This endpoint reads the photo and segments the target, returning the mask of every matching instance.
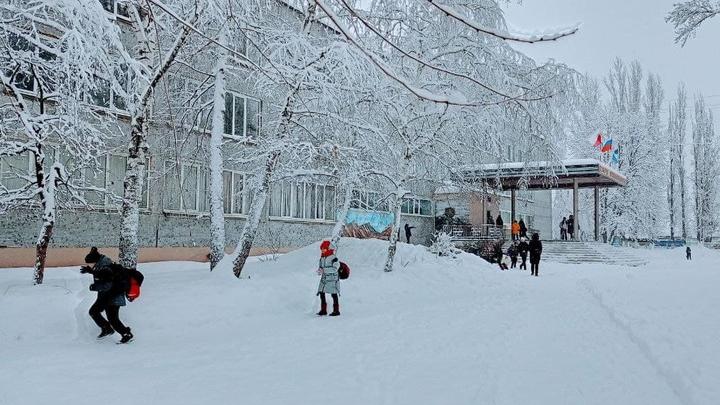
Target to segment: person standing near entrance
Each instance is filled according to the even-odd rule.
[[[539,268],[539,263],[541,258],[542,250],[542,244],[539,238],[538,233],[534,233],[530,242],[529,247],[530,258],[531,268],[531,275],[538,276]]]
[[[503,228],[504,224],[503,220],[500,214],[499,214],[496,219],[495,224],[498,229],[500,229],[500,232],[503,233],[503,237],[505,237]]]
[[[691,249],[688,245],[686,248],[686,259],[688,260],[692,260],[691,253]]]
[[[410,243],[410,239],[412,235],[412,234],[411,230],[416,228],[414,226],[410,226],[410,225],[406,223],[404,226],[405,234],[408,245]]]
[[[513,220],[511,226],[512,241],[516,241],[519,239],[520,231],[520,226],[517,221]]]
[[[520,237],[523,237],[527,238],[527,230],[528,230],[526,225],[522,219],[521,218],[519,222],[520,230]]]
[[[519,254],[521,258],[521,263],[519,269],[522,270],[527,270],[526,262],[529,249],[529,246],[525,237],[521,237],[520,242],[518,245],[517,249]]]
[[[573,215],[570,215],[566,222],[567,232],[569,235],[570,239],[574,239],[575,227],[575,220]],[[567,234],[566,237],[567,239]]]
[[[567,224],[567,220],[564,216],[560,224],[560,239],[563,240],[567,240],[567,230],[568,232]]]

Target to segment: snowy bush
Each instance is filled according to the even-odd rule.
[[[429,248],[430,252],[439,256],[449,256],[455,258],[459,250],[455,246],[451,239],[450,235],[446,233],[442,232],[435,233],[433,244]]]

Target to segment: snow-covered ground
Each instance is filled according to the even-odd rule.
[[[141,298],[120,312],[137,337],[130,345],[116,345],[119,336],[96,342],[97,329],[86,313],[95,296],[87,288],[91,279],[74,269],[49,269],[44,286],[33,287],[31,270],[0,270],[0,404],[323,404],[720,404],[720,327],[717,314],[720,303],[720,253],[696,248],[694,262],[685,262],[683,250],[640,251],[650,263],[640,268],[542,263],[538,279],[523,271],[502,271],[468,254],[455,259],[431,257],[422,247],[400,244],[395,273],[383,273],[384,242],[342,240],[338,255],[352,267],[352,278],[342,283],[341,317],[316,317],[317,244],[270,261],[253,261],[244,272],[250,279],[234,280],[230,274],[209,274],[205,265],[194,263],[160,263],[141,266],[146,278]]]

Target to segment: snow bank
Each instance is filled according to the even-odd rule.
[[[255,260],[247,264],[244,279],[209,273],[204,263],[156,263],[140,265],[146,277],[141,298],[122,310],[121,315],[137,337],[130,345],[116,345],[119,336],[96,342],[97,329],[86,313],[95,295],[86,289],[91,280],[74,269],[48,269],[44,286],[31,287],[32,269],[0,271],[0,404],[72,403],[77,404],[125,404],[129,402],[160,404],[297,404],[331,402],[342,404],[497,404],[720,403],[720,326],[714,313],[720,302],[718,252],[695,248],[693,262],[686,262],[682,250],[641,251],[650,264],[634,269],[618,266],[541,264],[539,279],[523,271],[503,271],[467,254],[455,259],[434,257],[421,247],[400,244],[394,273],[382,272],[386,242],[342,239],[337,254],[353,268],[351,278],[341,283],[341,317],[315,317],[318,243],[280,257],[274,261]]]

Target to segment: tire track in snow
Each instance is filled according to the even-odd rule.
[[[602,308],[614,325],[624,333],[628,338],[638,349],[642,355],[663,379],[682,404],[692,405],[696,403],[693,398],[692,394],[686,383],[678,373],[664,366],[652,352],[647,341],[640,337],[635,333],[630,325],[621,319],[613,308],[605,302],[601,293],[593,287],[588,279],[583,279],[579,283],[589,294],[598,305]]]

